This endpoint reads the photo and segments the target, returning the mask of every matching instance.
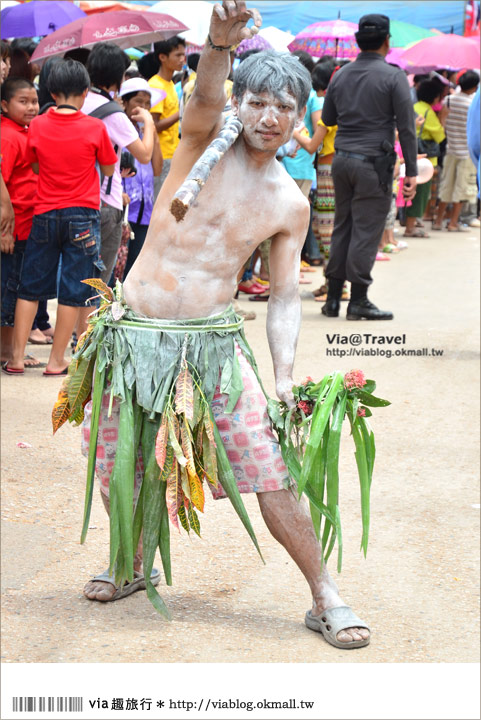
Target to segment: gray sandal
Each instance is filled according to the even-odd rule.
[[[321,632],[325,640],[336,648],[345,649],[350,649],[363,647],[369,644],[370,638],[345,642],[337,641],[337,635],[340,631],[355,627],[358,628],[364,628],[370,631],[369,627],[357,617],[350,607],[346,606],[341,606],[325,610],[320,616],[313,616],[309,610],[305,617],[305,623],[308,628],[317,632]]]
[[[108,574],[108,569],[90,580],[108,583],[117,588],[115,594],[108,600],[103,600],[100,602],[109,602],[124,598],[137,591],[146,589],[145,579],[143,573],[134,570],[134,580],[130,583],[125,583],[120,589],[115,582],[114,576]],[[160,582],[160,571],[153,567],[151,574],[151,581],[154,586]]]

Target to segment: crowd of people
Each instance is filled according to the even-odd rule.
[[[29,37],[1,43],[2,320],[2,360],[4,372],[14,374],[45,365],[26,352],[26,343],[53,345],[44,376],[67,373],[67,349],[84,330],[91,307],[88,288],[80,282],[87,277],[99,277],[111,286],[128,275],[143,246],[158,193],[168,173],[181,136],[183,113],[195,87],[199,54],[186,54],[185,40],[178,36],[159,42],[136,63],[113,43],[100,43],[91,50],[79,49],[48,59],[41,68],[30,60],[36,44]],[[428,229],[461,232],[479,224],[479,197],[475,168],[468,149],[466,129],[469,106],[479,85],[479,73],[471,68],[455,72],[441,70],[412,78],[410,105],[418,139],[418,157],[428,157],[433,166],[433,179],[418,185],[411,201],[403,195],[403,150],[397,137],[392,190],[382,200],[385,227],[374,258],[380,262],[409,247],[394,224],[397,217],[406,238],[428,237]],[[329,103],[331,116],[336,73],[350,61],[338,62],[330,55],[316,59],[301,51],[293,53],[311,74],[312,85],[303,122],[297,124],[292,140],[278,150],[277,158],[309,201],[311,216],[301,261],[299,283],[311,283],[307,274],[318,266],[328,267],[336,207],[336,195],[332,169],[339,124],[326,124],[322,117],[324,102]],[[237,290],[255,303],[269,300],[269,238],[265,239],[244,267]],[[350,299],[349,279],[331,276],[312,292],[326,316],[338,315],[337,301]],[[224,115],[231,113],[232,66],[258,50],[248,51],[238,61],[231,50],[231,74],[225,84],[227,99]],[[55,330],[48,319],[47,300],[58,300]],[[255,319],[255,312],[245,312],[237,302],[236,309],[247,319]],[[329,303],[329,284],[335,288],[336,304]],[[372,208],[380,206],[374,198]]]

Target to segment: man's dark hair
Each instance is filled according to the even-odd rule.
[[[47,82],[47,89],[52,95],[75,96],[81,95],[84,91],[90,87],[90,79],[87,71],[83,64],[75,60],[67,59],[57,63],[52,66]]]
[[[36,89],[33,83],[25,78],[21,77],[11,77],[9,76],[4,82],[1,86],[1,100],[10,101],[19,90],[26,88],[31,88]]]
[[[479,74],[472,70],[468,70],[463,73],[459,79],[458,83],[462,91],[467,91],[478,86],[480,79]]]
[[[356,42],[359,47],[361,51],[374,51],[380,49],[386,39],[387,35],[385,34],[374,34],[367,37],[363,37],[357,33],[356,36]]]
[[[332,65],[333,70],[336,65],[336,61],[334,57],[333,56],[329,54],[324,54],[326,55],[321,56],[317,62],[316,65],[328,64]]]
[[[298,50],[291,53],[292,55],[296,56],[308,71],[312,73],[315,63],[313,58],[306,52],[302,50]]]
[[[89,74],[92,85],[96,87],[108,88],[113,85],[119,91],[125,71],[130,65],[130,60],[126,53],[117,46],[112,43],[104,42],[94,46],[88,58],[86,67]]]
[[[187,56],[187,64],[189,68],[195,72],[197,71],[198,64],[200,59],[200,54],[198,53],[191,53],[191,54]]]
[[[427,74],[415,74],[413,77],[413,84],[416,84],[428,79],[429,79],[429,75]]]
[[[12,40],[11,45],[12,50],[17,48],[22,50],[27,53],[29,59],[38,45],[32,38],[26,37],[22,37],[20,38],[16,38]]]
[[[155,52],[149,52],[137,61],[137,66],[140,73],[143,78],[147,80],[156,75],[159,70],[160,66],[159,60]]]
[[[181,45],[185,47],[186,43],[185,39],[178,36],[174,36],[166,40],[158,41],[154,43],[154,52],[158,58],[159,54],[163,54],[168,56],[171,52]]]
[[[422,101],[428,103],[430,106],[441,93],[440,86],[439,82],[436,82],[432,80],[423,80],[417,89],[417,95],[418,101]]]
[[[46,59],[41,69],[38,84],[38,93],[39,103],[41,110],[47,103],[54,103],[53,99],[48,89],[47,83],[53,66],[57,63],[62,62],[62,58],[57,56],[53,56]]]
[[[81,63],[86,66],[88,58],[91,52],[91,49],[80,47],[82,48],[75,48],[68,51],[64,54],[63,59],[70,59],[75,60]]]
[[[316,92],[320,90],[326,90],[330,81],[334,67],[329,63],[317,63],[313,69],[312,76],[312,84],[313,88]]]

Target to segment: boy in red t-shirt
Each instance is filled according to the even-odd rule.
[[[2,84],[1,93],[2,118],[1,123],[1,172],[4,185],[2,189],[2,207],[9,197],[14,213],[14,226],[4,226],[2,221],[1,248],[1,327],[2,361],[8,360],[11,356],[16,301],[26,243],[31,229],[37,183],[37,178],[26,158],[28,126],[37,114],[39,109],[37,93],[33,84],[28,80],[21,78],[9,78]],[[33,358],[28,363],[33,366],[39,365]]]
[[[48,89],[57,105],[35,119],[28,132],[27,158],[39,176],[32,228],[27,244],[16,309],[12,359],[5,368],[9,373],[22,372],[24,351],[39,300],[58,298],[56,329],[49,359],[44,375],[53,376],[66,374],[68,363],[65,352],[77,320],[79,308],[84,306],[92,293],[91,288],[81,282],[84,278],[99,277],[102,264],[99,258],[100,234],[100,185],[96,162],[105,176],[112,176],[117,157],[102,121],[80,112],[90,85],[89,77],[83,65],[70,59],[55,63],[48,78]],[[57,277],[60,258],[61,266],[58,282]]]

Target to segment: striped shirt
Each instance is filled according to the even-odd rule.
[[[469,155],[466,130],[468,110],[472,100],[473,95],[461,92],[457,94],[448,95],[444,102],[449,109],[445,125],[445,129],[447,138],[447,146],[446,150],[447,154],[453,155],[459,157],[468,157]]]

